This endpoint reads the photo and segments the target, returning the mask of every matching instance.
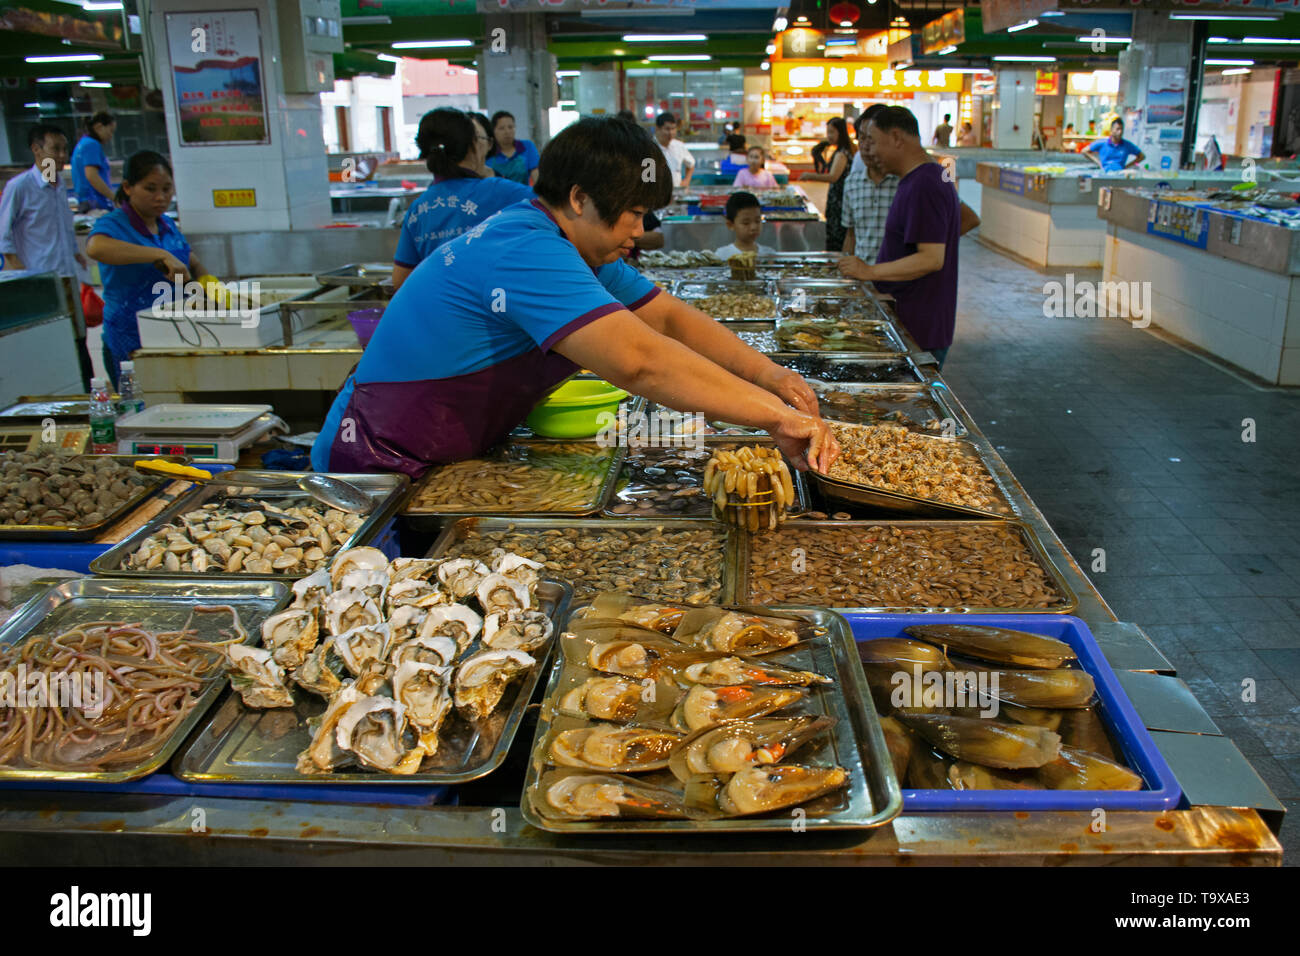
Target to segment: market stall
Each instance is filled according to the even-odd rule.
[[[1277,865],[1282,808],[1136,624],[1118,621],[941,376],[917,354],[871,290],[819,274],[825,257],[776,256],[754,263],[755,278],[732,279],[729,265],[646,263],[647,273],[809,378],[848,453],[828,474],[793,475],[764,438],[727,423],[659,415],[654,448],[519,432],[495,455],[436,468],[410,486],[399,476],[339,476],[363,492],[362,514],[333,514],[300,487],[268,487],[261,471],[185,490],[103,544],[92,577],[65,583],[21,606],[0,632],[0,646],[15,647],[86,620],[137,618],[201,675],[179,712],[126,757],[67,759],[38,733],[34,752],[0,751],[0,842],[10,854],[55,854],[69,862],[296,862],[535,862],[839,864],[1098,863]],[[1010,722],[996,722],[997,745],[969,738],[959,715],[891,703],[878,685],[880,668],[927,667],[954,652],[986,662],[972,672],[1002,674]],[[948,475],[938,484],[863,471],[857,449]],[[341,674],[367,689],[361,710],[336,687]],[[149,635],[132,629],[132,652],[148,657]],[[642,401],[627,397],[623,421],[636,420]]]

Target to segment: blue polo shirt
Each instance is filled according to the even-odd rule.
[[[514,150],[512,157],[507,157],[498,150],[487,157],[486,162],[495,172],[496,176],[519,183],[527,184],[531,173],[539,165],[540,155],[534,144],[527,139],[515,139]]]
[[[587,324],[621,309],[638,309],[661,291],[622,259],[592,270],[538,200],[517,203],[446,243],[421,262],[391,300],[358,365],[337,396],[312,450],[315,470],[350,472],[398,471],[417,477],[434,464],[476,457],[503,439],[548,391],[577,369],[574,363],[551,350],[555,344]]]
[[[89,202],[92,208],[112,209],[112,202],[97,191],[90,183],[85,171],[87,166],[97,168],[105,183],[111,185],[110,164],[102,145],[96,137],[86,134],[78,140],[71,157],[71,164],[74,196],[80,201]]]
[[[533,197],[532,188],[509,180],[496,177],[483,178],[469,177],[453,179],[437,180],[413,203],[403,223],[394,260],[397,265],[412,269],[430,255],[437,247],[454,238],[505,207]]]
[[[1122,139],[1118,145],[1112,144],[1109,137],[1090,144],[1087,151],[1097,153],[1104,171],[1119,171],[1124,169],[1128,157],[1139,155],[1140,151],[1136,145],[1126,139]]]
[[[160,298],[154,287],[162,283],[168,288],[161,293],[162,301],[171,301],[172,282],[151,263],[116,265],[100,263],[104,305],[103,337],[105,345],[119,362],[129,359],[131,352],[141,347],[136,312],[152,307]],[[91,232],[91,236],[102,234],[109,238],[140,245],[154,246],[161,253],[169,252],[188,267],[190,256],[190,245],[172,220],[164,214],[159,219],[159,234],[154,236],[137,213],[127,204],[98,219]]]

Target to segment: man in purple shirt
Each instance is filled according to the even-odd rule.
[[[961,231],[960,202],[941,164],[933,162],[921,143],[917,121],[910,111],[901,107],[889,107],[876,113],[866,125],[865,134],[871,137],[873,150],[883,170],[900,178],[896,194],[890,209],[875,266],[851,255],[841,260],[838,267],[847,277],[874,282],[878,290],[894,296],[899,317],[919,346],[933,353],[941,368],[953,339],[956,307],[958,242]]]

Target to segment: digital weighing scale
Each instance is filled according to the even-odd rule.
[[[0,411],[0,452],[83,454],[88,449],[90,435],[88,396],[25,396],[18,403]]]
[[[188,456],[195,462],[236,463],[243,449],[274,430],[289,431],[284,422],[272,413],[270,405],[229,405],[171,403],[152,406],[117,421],[118,452],[122,454]]]

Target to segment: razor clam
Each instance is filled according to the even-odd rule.
[[[284,683],[285,673],[283,667],[274,661],[270,651],[245,645],[233,644],[223,648],[231,671],[231,685],[240,695],[245,706],[261,709],[266,708],[291,707],[294,703],[291,691]]]
[[[431,607],[418,634],[422,637],[432,637],[443,636],[451,638],[456,642],[458,653],[462,653],[477,639],[483,628],[483,619],[470,608],[459,604]]]
[[[835,723],[832,717],[806,715],[787,719],[738,720],[698,731],[684,739],[670,756],[669,765],[674,775],[684,783],[696,775],[736,773],[749,767],[777,763]]]
[[[1055,732],[1059,732],[1063,719],[1067,711],[1062,710],[1024,707],[1004,701],[999,701],[998,711],[997,715],[1015,723],[1037,726]],[[979,716],[979,708],[976,708],[976,714],[967,716]]]
[[[386,623],[357,626],[334,637],[331,642],[333,651],[342,661],[351,674],[358,675],[371,663],[385,661],[388,655],[391,642],[390,626]]]
[[[1079,750],[1087,751],[1109,759],[1115,759],[1114,749],[1100,718],[1093,707],[1063,713],[1060,728],[1063,744]]]
[[[727,653],[761,655],[786,648],[798,642],[800,637],[796,630],[780,623],[783,619],[742,614],[729,610],[697,632],[690,638],[695,645],[704,649]]]
[[[345,587],[342,581],[343,577],[355,570],[380,573],[386,582],[389,563],[387,556],[377,548],[369,547],[354,547],[340,552],[336,555],[330,570],[331,582],[336,590]]]
[[[549,773],[542,778],[538,787],[545,792],[545,807],[565,817],[580,819],[634,818],[683,819],[694,815],[684,805],[680,795],[671,790],[647,784],[629,777],[601,774],[591,774],[562,771]]]
[[[693,731],[729,720],[764,716],[801,700],[808,695],[808,691],[801,688],[759,688],[744,686],[709,687],[696,684],[683,698],[674,711],[671,720],[673,727],[683,731]]]
[[[438,566],[436,572],[437,579],[452,595],[457,601],[464,600],[474,594],[482,580],[490,574],[489,568],[479,561],[466,558],[454,558],[441,562]]]
[[[266,618],[261,629],[263,646],[272,652],[272,656],[277,663],[290,670],[300,667],[317,644],[319,631],[315,613],[309,609],[291,608]]]
[[[354,754],[362,765],[373,769],[400,774],[409,774],[418,771],[424,753],[418,749],[408,750],[403,746],[402,737],[407,725],[405,704],[388,697],[378,696],[364,696],[349,706],[338,720],[336,727],[336,742],[339,747]]]
[[[615,721],[629,721],[636,717],[644,689],[641,683],[617,677],[591,677],[565,694],[559,702],[560,709],[574,714]]]
[[[1087,706],[1095,691],[1095,683],[1090,675],[1080,670],[1060,668],[1048,670],[1005,671],[988,670],[990,694],[998,699],[1029,708],[1078,708]],[[996,677],[996,691],[992,682]]]
[[[733,775],[717,798],[718,807],[725,815],[736,816],[767,812],[795,806],[844,787],[849,781],[848,771],[839,766],[821,767],[794,765],[773,765],[746,768]]]
[[[1015,769],[1041,766],[1055,759],[1059,754],[1060,738],[1056,733],[1031,725],[1007,724],[992,720],[900,709],[894,713],[902,723],[911,728],[932,745],[958,759],[998,768]]]
[[[956,789],[948,774],[951,765],[946,759],[932,750],[928,745],[915,744],[908,765],[908,786],[917,789],[949,790]]]
[[[531,652],[545,645],[553,633],[553,624],[548,615],[540,611],[522,610],[511,610],[504,614],[496,613],[488,616],[483,625],[483,644],[494,649],[514,649]]]
[[[392,683],[395,698],[405,705],[408,720],[418,731],[420,745],[427,756],[436,753],[438,746],[438,732],[451,711],[453,704],[451,689],[452,668],[407,661],[397,667]]]
[[[882,665],[907,665],[908,669],[917,664],[921,665],[924,670],[944,670],[947,663],[946,655],[939,649],[930,644],[905,638],[879,638],[862,642],[858,646],[859,659],[865,664]]]
[[[893,768],[900,783],[906,780],[909,763],[915,746],[911,734],[895,717],[880,717],[880,722]]]
[[[339,690],[330,699],[316,726],[311,743],[298,757],[297,768],[300,773],[320,773],[333,771],[354,761],[354,755],[338,743],[337,728],[340,719],[361,696],[352,683],[348,682],[340,686]]]
[[[375,625],[384,620],[378,606],[362,591],[350,589],[341,591],[334,591],[326,597],[323,605],[327,632],[332,635],[339,635],[356,627],[366,625]]]
[[[528,585],[499,574],[491,573],[483,579],[476,589],[475,594],[485,615],[508,611],[512,609],[531,609],[535,607],[535,601]]]
[[[683,740],[682,735],[665,731],[609,724],[597,724],[592,726],[566,730],[554,735],[549,748],[550,759],[557,765],[611,772],[633,772],[659,769],[668,766],[670,752]]]
[[[446,666],[452,663],[458,655],[459,651],[457,644],[453,639],[444,636],[432,637],[419,636],[398,645],[392,651],[391,660],[392,664],[399,667],[408,661],[439,666]]]
[[[681,646],[668,641],[656,640],[649,636],[650,632],[641,631],[648,637],[637,640],[617,640],[593,643],[586,656],[586,663],[595,670],[605,673],[640,679],[649,678],[657,680],[660,676],[674,672],[701,660],[717,656],[707,652],[684,652]],[[619,633],[626,633],[631,629],[620,629]]]
[[[683,686],[701,684],[709,686],[750,685],[783,686],[805,686],[832,682],[830,678],[808,671],[801,671],[752,661],[739,657],[729,656],[709,661],[702,661],[691,664],[676,674],[676,681]]]
[[[510,650],[486,650],[473,655],[462,662],[456,670],[454,684],[454,701],[457,710],[469,720],[485,720],[499,704],[507,686],[527,673],[538,662],[525,652]]]
[[[627,605],[625,596],[617,592],[605,592],[594,599],[587,612],[589,617],[629,623],[668,635],[673,633],[690,607],[683,605],[647,602]]]
[[[337,661],[337,656],[331,654],[331,642],[321,642],[307,657],[301,666],[292,672],[291,676],[296,683],[305,689],[328,699],[341,688],[342,684],[337,672],[329,666],[327,655]]]
[[[1011,772],[1000,771],[964,761],[957,761],[947,768],[947,777],[952,789],[959,791],[976,790],[1040,790],[1044,787],[1031,776],[1027,777]]]
[[[1142,777],[1131,770],[1098,754],[1062,745],[1057,759],[1039,768],[1037,772],[1038,779],[1049,788],[1061,790],[1141,790],[1144,784]]]
[[[1022,631],[973,625],[956,624],[952,625],[918,625],[905,628],[907,634],[937,646],[994,663],[1034,668],[1058,668],[1067,662],[1077,659],[1069,645],[1053,638]]]

